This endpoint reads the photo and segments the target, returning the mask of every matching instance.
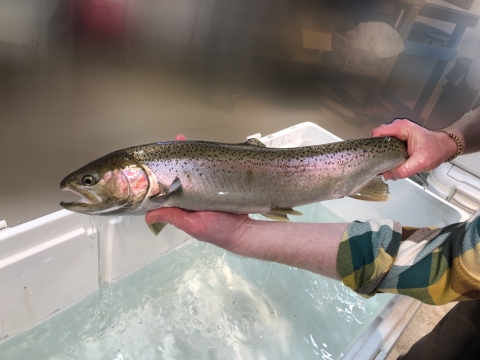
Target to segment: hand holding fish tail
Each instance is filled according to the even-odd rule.
[[[409,157],[405,163],[389,171],[383,173],[383,177],[387,180],[394,179],[392,180],[406,178],[423,171],[428,171],[437,167],[443,162],[451,158],[457,151],[457,143],[447,133],[430,131],[407,119],[397,119],[390,124],[379,127],[372,130],[371,135],[374,137],[391,136],[396,137],[407,143],[407,149]]]

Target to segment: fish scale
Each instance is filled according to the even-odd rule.
[[[364,191],[375,187],[365,188],[377,175],[400,165],[407,159],[406,144],[395,138],[371,138],[304,147],[283,149],[266,147],[258,141],[250,140],[241,144],[229,144],[201,141],[172,141],[136,146],[114,152],[86,165],[65,178],[60,187],[78,194],[85,199],[80,203],[63,203],[64,207],[80,212],[108,214],[108,204],[115,208],[113,213],[143,213],[159,207],[176,207],[196,211],[207,210],[237,213],[262,213],[286,211],[295,206],[352,195],[358,198],[364,198]],[[128,183],[130,187],[126,190],[122,188],[115,188],[115,182],[110,180],[108,189],[101,181],[112,176],[120,183]],[[92,176],[94,184],[81,184],[86,176]],[[135,178],[136,189],[132,187],[131,178]],[[372,200],[384,199],[381,194],[377,199],[374,193]],[[103,199],[96,203],[95,198]],[[375,191],[379,189],[377,181]]]
[[[288,207],[301,205],[315,201],[320,201],[347,195],[377,174],[400,164],[405,160],[406,153],[404,144],[398,140],[389,138],[355,140],[323,145],[284,149],[194,141],[167,142],[131,148],[129,154],[152,169],[156,177],[161,183],[170,184],[177,176],[182,184],[183,192],[166,200],[161,205],[181,207],[191,210],[202,210],[208,203],[217,210],[233,212],[267,212],[273,207]],[[351,173],[356,175],[356,183],[347,180]],[[167,161],[166,166],[162,165],[162,160]],[[364,167],[370,171],[361,171]],[[372,169],[377,169],[375,173],[371,173]],[[357,164],[351,162],[360,160]]]

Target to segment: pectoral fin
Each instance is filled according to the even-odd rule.
[[[181,190],[181,183],[178,177],[177,176],[167,190],[165,190],[160,192],[159,194],[151,196],[150,199],[151,201],[155,202],[155,200],[162,200],[166,197],[171,195],[173,193]],[[159,187],[162,188],[162,186]]]
[[[158,222],[158,223],[149,224],[148,226],[152,233],[156,236],[160,233],[167,224],[167,223]]]
[[[360,188],[354,191],[354,192],[348,196],[359,200],[374,201],[387,201],[389,193],[388,185],[379,177],[375,177]]]

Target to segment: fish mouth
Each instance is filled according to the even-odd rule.
[[[87,191],[83,191],[79,189],[77,190],[67,187],[62,187],[61,190],[67,192],[68,192],[80,197],[80,200],[68,202],[64,201],[60,202],[60,206],[68,210],[78,212],[89,212],[98,210],[97,208],[101,201],[93,194]]]

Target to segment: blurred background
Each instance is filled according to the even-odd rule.
[[[314,122],[344,139],[368,137],[371,129],[397,117],[408,118],[430,129],[442,129],[478,104],[480,83],[479,28],[480,2],[471,0],[290,0],[0,0],[0,218],[12,226],[60,209],[59,202],[70,198],[59,190],[59,183],[64,176],[88,162],[113,150],[134,145],[172,139],[181,132],[191,139],[238,142],[255,133],[268,134],[305,121]]]

